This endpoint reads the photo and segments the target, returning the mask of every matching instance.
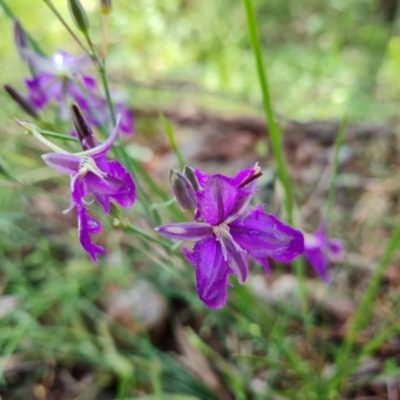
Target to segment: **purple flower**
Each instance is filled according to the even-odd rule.
[[[194,171],[198,182],[198,189],[196,190],[197,206],[195,217],[199,221],[163,225],[155,228],[163,236],[176,240],[189,240],[196,241],[192,252],[184,248],[182,249],[187,259],[195,269],[197,284],[197,291],[200,298],[209,308],[218,309],[224,306],[227,300],[227,287],[230,273],[236,275],[240,283],[244,283],[248,275],[248,258],[251,257],[264,266],[265,270],[269,272],[267,256],[281,262],[288,262],[304,252],[304,241],[302,233],[278,220],[275,216],[265,213],[260,205],[245,211],[256,189],[256,180],[261,174],[261,169],[257,166],[242,171],[232,178],[217,174],[209,175],[198,170]]]
[[[88,67],[91,62],[89,57],[85,56],[76,58],[63,51],[58,51],[49,59],[41,56],[31,51],[26,51],[27,58],[35,72],[35,76],[31,79],[26,79],[25,82],[29,92],[31,102],[41,111],[51,100],[55,100],[60,106],[59,110],[60,118],[65,120],[69,117],[68,106],[68,99],[73,98],[80,106],[85,111],[89,110],[89,104],[88,100],[94,93],[96,86],[95,80],[91,77],[82,75],[82,71]]]
[[[342,258],[344,250],[344,245],[342,241],[338,239],[329,239],[326,233],[327,227],[326,219],[322,221],[316,231],[312,234],[304,233],[305,243],[304,241],[305,247],[304,255],[308,261],[324,282],[329,283],[328,266],[330,262],[338,261]]]
[[[45,164],[59,172],[67,174],[71,177],[71,204],[65,213],[76,207],[78,220],[79,236],[81,245],[95,263],[97,263],[97,254],[105,254],[106,250],[102,247],[94,244],[91,239],[90,234],[101,232],[102,226],[99,221],[87,213],[85,197],[91,193],[102,207],[105,214],[109,213],[112,200],[123,207],[129,207],[134,203],[136,196],[134,183],[132,177],[118,161],[107,161],[107,154],[117,137],[120,127],[120,122],[106,141],[99,145],[93,134],[80,139],[84,151],[72,154],[67,152],[46,139],[39,132],[37,128],[33,125],[20,121],[20,124],[29,130],[43,143],[55,152],[42,155]]]
[[[29,100],[34,104],[37,109],[41,110],[51,101],[56,101],[59,105],[59,115],[61,119],[67,120],[69,115],[68,110],[68,103],[69,99],[74,99],[85,113],[85,116],[91,125],[97,127],[103,124],[108,127],[111,125],[111,120],[107,102],[101,95],[95,79],[82,73],[86,69],[91,65],[91,60],[88,56],[75,57],[63,51],[58,51],[50,58],[43,57],[29,50],[24,50],[25,60],[29,62],[35,72],[35,76],[31,79],[26,79],[25,82],[29,92]],[[115,103],[115,113],[121,115],[120,131],[125,134],[129,134],[133,133],[134,125],[132,113],[128,110],[122,102]]]

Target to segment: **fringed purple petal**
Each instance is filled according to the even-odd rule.
[[[227,219],[235,203],[237,191],[237,188],[232,184],[231,179],[220,175],[211,175],[209,178],[204,189],[197,192],[198,204],[198,208],[201,218],[212,225],[218,225]]]
[[[74,181],[72,188],[72,201],[76,204],[78,221],[78,225],[79,239],[83,249],[87,252],[94,263],[97,264],[98,260],[97,258],[97,254],[106,254],[106,250],[102,247],[93,243],[90,234],[98,233],[102,230],[102,226],[100,222],[96,219],[88,214],[86,209],[83,205],[82,198],[83,200],[83,195],[81,185],[79,178]]]
[[[239,218],[229,225],[231,234],[233,238],[241,247],[249,252],[251,256],[257,260],[265,259],[269,256],[278,261],[283,262],[289,262],[304,252],[304,241],[303,234],[299,231],[285,224],[272,215],[268,214],[263,211],[261,206],[252,209],[244,218]],[[263,263],[264,267],[267,266]]]
[[[194,266],[196,272],[197,286],[197,290],[199,297],[209,308],[216,309],[220,309],[226,304],[227,298],[227,293],[228,277],[231,272],[228,263],[224,260],[220,245],[212,235],[196,243],[193,249],[193,253],[188,252],[185,248],[184,253],[189,262]]]
[[[159,234],[170,239],[175,240],[192,240],[197,241],[202,239],[212,234],[212,228],[209,224],[200,222],[188,222],[184,223],[179,223],[162,225],[154,228]]]

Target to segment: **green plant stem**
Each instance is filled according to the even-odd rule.
[[[77,43],[84,51],[88,55],[88,51],[85,47],[80,40],[69,26],[62,16],[58,11],[54,5],[51,0],[43,0],[44,2],[63,25],[67,30],[72,37]]]
[[[276,123],[273,110],[267,75],[266,69],[264,67],[262,53],[259,38],[257,22],[255,16],[252,0],[243,0],[246,13],[249,38],[253,50],[263,101],[264,114],[268,124],[269,136],[272,148],[277,164],[277,171],[284,190],[284,201],[288,224],[293,224],[293,205],[290,184],[288,166],[283,153],[283,147],[281,141],[281,133]],[[296,273],[296,277],[299,283],[299,292],[301,300],[303,313],[304,317],[307,314],[308,306],[307,294],[304,283],[304,263],[299,260],[295,260],[294,264]]]
[[[127,166],[128,170],[132,175],[136,182],[138,191],[138,196],[142,201],[142,203],[147,213],[157,225],[160,224],[160,218],[156,209],[151,209],[150,206],[151,202],[148,196],[139,183],[135,176],[134,170],[132,165],[132,161],[126,152],[120,140],[119,141],[119,145],[114,147],[114,150],[118,158]],[[105,60],[101,60],[95,47],[88,33],[85,36],[85,37],[89,46],[92,58],[94,60],[101,79],[107,102],[113,126],[116,127],[116,118],[112,99],[107,77]]]
[[[149,241],[160,245],[164,248],[169,251],[174,251],[171,245],[161,240],[154,237],[136,226],[128,224],[122,226],[127,231],[132,232],[136,234],[138,234],[144,238]]]
[[[181,171],[183,171],[185,164],[183,157],[176,142],[174,131],[174,130],[171,124],[166,118],[163,113],[162,115],[161,113],[160,118],[161,122],[167,135],[172,149],[178,161],[179,166]]]
[[[39,132],[44,136],[62,140],[66,141],[70,141],[77,142],[78,140],[77,138],[70,136],[65,135],[50,131],[44,130],[39,129]]]
[[[253,7],[252,0],[243,0],[246,12],[248,30],[250,42],[253,50],[263,101],[263,107],[268,126],[270,140],[272,148],[277,164],[277,171],[285,192],[285,208],[289,224],[293,224],[293,208],[288,170],[282,148],[280,131],[275,121],[272,105],[266,69],[264,68],[261,48],[259,40],[258,29]]]
[[[112,123],[115,128],[116,124],[116,118],[113,104],[107,78],[106,71],[106,61],[100,58],[96,49],[94,46],[92,41],[88,33],[85,36],[85,37],[90,48],[92,56],[95,61],[97,65],[98,71],[100,75],[102,83],[105,93],[108,106],[110,113]]]

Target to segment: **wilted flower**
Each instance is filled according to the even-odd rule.
[[[195,217],[198,221],[163,225],[155,228],[161,235],[171,239],[196,241],[192,252],[184,248],[182,249],[187,259],[195,268],[198,294],[200,298],[208,307],[216,309],[223,307],[227,300],[227,288],[230,274],[235,274],[240,283],[244,283],[248,275],[248,258],[251,257],[264,266],[265,270],[269,272],[267,256],[281,262],[288,262],[304,252],[304,241],[302,233],[278,220],[275,216],[265,213],[260,205],[245,211],[256,189],[256,180],[261,174],[261,169],[257,166],[239,172],[236,176],[232,178],[218,174],[210,175],[204,173],[197,169],[195,175],[198,185],[196,192],[197,210]]]
[[[342,258],[344,250],[344,245],[342,241],[338,239],[330,239],[326,234],[327,226],[326,220],[322,220],[319,227],[317,229],[313,234],[304,233],[305,243],[304,241],[305,248],[304,255],[308,261],[324,282],[329,283],[328,266],[331,261],[332,262],[338,261]]]
[[[84,151],[72,154],[57,146],[42,136],[34,125],[25,122],[19,121],[21,125],[33,133],[35,137],[55,152],[42,155],[43,160],[46,164],[59,172],[67,174],[71,177],[71,204],[65,213],[76,207],[77,211],[79,235],[80,242],[85,251],[89,254],[94,263],[97,263],[97,254],[105,254],[106,250],[102,247],[94,244],[91,239],[90,234],[100,232],[102,228],[101,222],[88,214],[86,208],[87,203],[84,198],[92,193],[102,207],[105,214],[109,213],[112,199],[122,207],[129,207],[135,202],[135,187],[132,177],[118,161],[107,161],[107,154],[117,137],[120,127],[119,122],[107,141],[99,144],[90,130],[86,130],[85,136],[80,135],[80,140]]]

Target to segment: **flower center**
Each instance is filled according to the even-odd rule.
[[[99,169],[95,162],[93,158],[85,156],[81,158],[79,168],[78,175],[82,177],[86,175],[89,172],[91,172],[98,177],[103,180],[107,175],[108,174],[104,172]]]
[[[213,232],[217,239],[218,240],[223,236],[227,236],[227,234],[229,234],[230,229],[226,222],[224,222],[216,226],[212,226],[212,228]]]

